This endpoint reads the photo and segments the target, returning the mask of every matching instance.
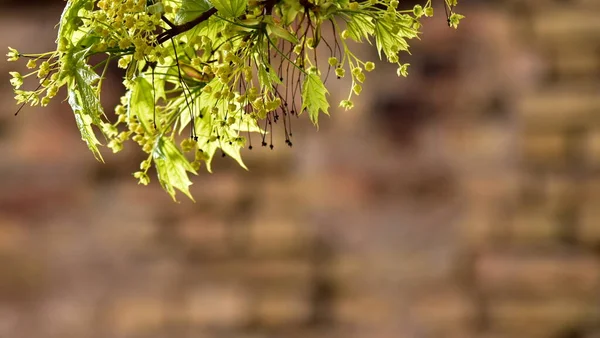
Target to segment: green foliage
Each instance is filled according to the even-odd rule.
[[[230,18],[234,19],[240,16],[245,12],[248,2],[247,0],[212,0],[213,6],[218,10],[220,15]]]
[[[91,68],[90,66],[85,63],[83,58],[80,58],[75,65],[73,72],[68,78],[68,101],[75,115],[75,119],[83,139],[94,154],[98,159],[103,160],[97,146],[100,144],[93,131],[92,125],[100,126],[103,110],[96,89],[91,85],[98,81],[99,77]],[[81,55],[81,52],[75,55]]]
[[[192,166],[182,153],[173,142],[172,140],[164,137],[157,138],[156,144],[153,148],[152,156],[155,164],[159,181],[166,191],[175,199],[175,188],[181,191],[190,198],[192,197],[189,191],[189,187],[192,183],[188,177],[187,172],[196,173]]]
[[[206,0],[183,0],[180,7],[177,12],[174,22],[176,24],[182,24],[190,21],[196,18],[211,8],[211,3]]]
[[[338,78],[350,76],[349,95],[338,104],[347,110],[353,107],[353,97],[361,93],[368,73],[375,70],[374,60],[362,60],[354,54],[348,40],[373,43],[381,59],[397,65],[399,77],[408,75],[408,63],[401,63],[399,53],[409,51],[409,40],[419,37],[422,19],[434,15],[431,0],[404,10],[397,0],[373,0],[354,2],[346,0],[68,0],[60,20],[56,50],[40,54],[22,54],[9,46],[8,61],[28,58],[29,74],[11,73],[17,103],[46,106],[64,85],[82,137],[96,158],[101,160],[99,132],[113,153],[121,151],[126,142],[134,141],[147,156],[134,176],[143,185],[150,183],[149,170],[154,165],[161,186],[175,199],[177,189],[191,198],[189,173],[196,174],[203,164],[210,173],[212,160],[216,154],[230,157],[246,169],[240,154],[249,133],[262,133],[264,146],[275,147],[267,142],[265,136],[275,126],[283,126],[286,144],[292,146],[290,130],[292,119],[305,112],[316,127],[321,114],[329,115],[328,82],[330,71]],[[100,101],[105,72],[112,63],[125,70],[123,82],[126,92],[112,114],[105,114]],[[452,11],[457,0],[444,0],[448,25],[456,28],[463,16]],[[35,90],[21,90],[25,82],[36,77],[40,84]],[[317,54],[328,54],[327,62],[318,62]]]
[[[302,108],[307,110],[311,121],[318,127],[319,110],[328,115],[329,104],[325,95],[329,93],[328,92],[319,76],[315,73],[310,73],[305,77],[303,86],[302,99]]]

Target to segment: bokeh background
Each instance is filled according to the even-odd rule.
[[[107,164],[98,164],[79,137],[70,108],[57,100],[49,109],[24,109],[17,118],[7,72],[24,65],[0,62],[0,338],[276,337],[297,338],[599,338],[600,330],[600,1],[596,0],[460,0],[459,12],[468,16],[457,31],[447,27],[440,6],[436,18],[426,20],[422,40],[413,43],[409,79],[395,77],[395,69],[378,63],[353,111],[334,111],[331,118],[323,117],[318,132],[303,118],[294,123],[294,148],[286,147],[281,136],[273,151],[258,147],[244,153],[250,172],[240,168],[230,159],[217,158],[214,175],[203,172],[193,179],[194,204],[181,195],[175,204],[154,179],[149,187],[138,186],[132,175],[141,158],[131,143],[119,155],[104,151]],[[51,50],[63,1],[1,1],[0,44],[31,52]],[[115,72],[112,85],[105,86],[105,106],[115,105],[122,89]],[[329,81],[333,102],[338,102],[348,87]],[[375,59],[375,50],[365,47],[363,55]]]

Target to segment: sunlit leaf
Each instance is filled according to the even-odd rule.
[[[286,40],[294,44],[298,44],[298,38],[288,30],[281,27],[277,25],[272,24],[268,24],[267,27],[267,32],[274,35],[278,37]]]
[[[131,88],[129,93],[128,112],[128,117],[137,117],[137,119],[147,132],[148,131],[152,130],[151,126],[154,122],[154,101],[152,84],[143,76],[139,76],[134,79],[134,84]]]
[[[206,11],[212,7],[210,3],[206,0],[183,0],[182,4],[177,13],[174,23],[179,25],[190,21],[196,18]]]
[[[93,85],[100,77],[84,62],[83,55],[79,55],[80,59],[76,62],[73,74],[69,79],[68,101],[75,115],[75,119],[79,130],[83,139],[98,160],[103,161],[102,157],[97,147],[100,143],[97,138],[92,128],[92,124],[100,125],[103,112],[98,95]]]
[[[410,39],[419,38],[423,18],[433,15],[432,1],[423,1],[417,6],[396,1],[309,0],[152,0],[130,1],[66,0],[58,31],[56,50],[45,53],[26,54],[10,48],[7,55],[10,62],[26,58],[28,73],[10,72],[17,103],[45,106],[66,86],[68,102],[72,108],[79,131],[96,158],[102,160],[99,149],[101,135],[106,139],[108,148],[117,153],[126,144],[138,145],[147,156],[134,175],[142,185],[149,182],[148,174],[155,165],[161,186],[175,199],[177,190],[190,197],[188,175],[204,165],[211,172],[214,156],[230,157],[246,169],[240,152],[253,132],[260,133],[264,140],[268,131],[273,142],[284,141],[274,129],[281,128],[287,145],[292,146],[293,119],[304,112],[318,129],[320,113],[329,114],[328,91],[324,82],[334,77],[347,80],[326,82],[332,86],[350,86],[348,96],[341,98],[340,107],[350,110],[366,84],[368,73],[376,73],[375,64],[368,53],[357,53],[357,43],[373,44],[380,58],[392,63],[400,76],[406,76],[408,64],[401,60],[400,52],[408,52]],[[100,104],[101,89],[113,89],[104,81],[115,62],[123,72],[124,94],[107,118]],[[444,0],[448,13],[448,24],[455,28],[464,17],[454,12],[455,0]]]
[[[180,191],[193,200],[188,187],[193,183],[189,179],[188,172],[196,174],[195,170],[177,147],[172,140],[164,137],[158,137],[152,153],[159,181],[163,187],[171,196],[176,201],[176,189]]]
[[[81,17],[85,17],[79,13],[82,12],[93,7],[93,0],[69,0],[61,16],[57,42],[59,50],[69,48],[65,43],[69,43],[72,45],[77,45],[79,39],[83,36],[75,34],[83,22],[82,21]]]
[[[359,14],[351,16],[347,23],[347,30],[350,38],[358,42],[362,42],[362,39],[368,39],[373,33],[375,29],[372,18],[366,15],[361,15]]]
[[[381,52],[383,51],[388,58],[393,55],[397,55],[398,51],[404,50],[404,51],[408,50],[408,44],[403,36],[397,32],[394,32],[394,28],[392,24],[384,21],[378,21],[375,25],[376,47],[381,59]]]
[[[248,2],[248,0],[210,0],[214,6],[219,12],[222,15],[228,17],[237,17],[241,15],[245,12]]]
[[[302,109],[306,109],[313,124],[318,127],[318,122],[319,112],[321,111],[329,116],[328,107],[329,109],[329,104],[325,95],[329,93],[325,87],[321,79],[317,74],[311,73],[306,76],[303,84],[302,93]]]

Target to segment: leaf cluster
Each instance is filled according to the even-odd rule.
[[[348,97],[338,104],[345,109],[352,109],[354,96],[360,95],[368,73],[375,69],[374,60],[363,60],[354,54],[350,41],[373,44],[381,59],[397,65],[399,76],[407,76],[408,64],[400,62],[400,53],[409,51],[409,40],[419,38],[422,19],[433,15],[432,1],[403,10],[397,0],[372,0],[355,2],[347,0],[68,0],[60,20],[56,50],[40,54],[22,54],[10,47],[8,55],[10,61],[27,58],[31,74],[11,72],[17,103],[46,106],[62,86],[67,88],[68,101],[83,139],[96,157],[102,161],[100,146],[105,143],[114,152],[120,152],[126,142],[136,143],[147,156],[133,176],[142,184],[150,183],[149,170],[154,165],[160,183],[174,199],[177,189],[191,198],[189,173],[196,174],[203,164],[211,172],[211,162],[218,153],[232,158],[245,168],[239,151],[246,146],[251,149],[249,133],[262,134],[262,146],[274,147],[272,139],[274,125],[284,128],[285,144],[292,146],[292,120],[305,113],[316,127],[321,114],[330,114],[327,85],[330,73],[337,78],[349,76],[351,80]],[[112,114],[105,114],[100,99],[106,72],[111,62],[124,69],[123,82],[126,92]],[[452,12],[457,0],[443,0],[449,25],[456,28],[463,16]],[[20,90],[27,77],[39,79],[40,85],[33,91]],[[93,63],[93,56],[102,56],[102,61]],[[327,63],[317,56],[327,54]]]

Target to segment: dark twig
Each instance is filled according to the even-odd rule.
[[[177,26],[171,22],[165,15],[162,15],[161,18],[169,27],[174,28]]]
[[[199,24],[205,21],[210,18],[213,14],[217,13],[217,8],[211,8],[192,21],[179,25],[175,25],[170,29],[158,35],[156,40],[156,44],[159,45],[173,38],[178,35],[190,30]]]

